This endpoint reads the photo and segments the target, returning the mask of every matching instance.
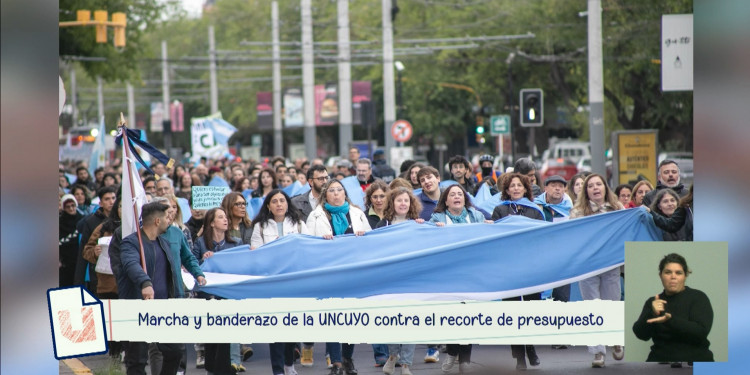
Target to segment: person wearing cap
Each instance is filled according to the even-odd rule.
[[[567,183],[565,179],[558,175],[554,175],[547,178],[544,183],[544,192],[533,200],[537,204],[542,208],[544,219],[549,222],[554,222],[567,220],[570,214],[570,210],[573,204],[570,198],[566,195],[565,190]]]
[[[61,203],[62,209],[59,214],[59,287],[62,287],[74,285],[74,279],[78,249],[78,232],[76,229],[77,224],[85,216],[77,210],[78,204],[74,195],[70,194],[65,194],[61,199]]]
[[[547,178],[544,183],[545,192],[535,198],[534,203],[538,204],[542,210],[545,221],[554,222],[568,220],[573,204],[570,198],[565,192],[567,181],[559,175],[554,175]],[[553,289],[552,294],[553,300],[566,302],[570,300],[570,283]],[[560,349],[566,348],[566,345],[553,345],[553,348]]]
[[[476,174],[477,185],[477,189],[481,186],[480,184],[484,181],[489,183],[491,194],[495,194],[499,192],[495,187],[498,182],[498,177],[500,176],[500,172],[493,170],[493,166],[494,158],[492,155],[487,154],[480,156],[479,161],[480,172]]]
[[[373,155],[373,159],[372,174],[377,178],[382,179],[386,183],[390,183],[396,177],[396,173],[394,169],[389,166],[386,162],[384,152],[383,150],[376,150]]]

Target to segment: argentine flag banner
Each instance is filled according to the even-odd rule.
[[[201,290],[226,299],[220,300],[186,299],[162,300],[104,300],[105,314],[111,340],[178,342],[235,342],[252,337],[253,342],[364,342],[515,344],[623,345],[625,319],[622,301],[585,301],[564,303],[549,301],[498,301],[505,298],[537,292],[593,276],[623,264],[625,241],[657,241],[662,237],[644,208],[619,211],[551,224],[513,215],[491,224],[481,223],[441,227],[408,222],[374,230],[363,236],[343,235],[330,240],[299,234],[289,235],[253,250],[243,246],[218,252],[202,264],[208,283]],[[192,288],[192,276],[183,273],[183,280]]]
[[[617,211],[558,223],[550,223],[519,216],[509,216],[491,224],[481,223],[440,227],[411,221],[371,231],[362,236],[346,235],[329,240],[301,234],[288,235],[252,251],[246,246],[221,251],[205,261],[201,268],[206,272],[227,275],[225,283],[204,285],[200,290],[229,299],[289,297],[321,298],[344,297],[380,299],[439,300],[493,300],[529,294],[572,283],[624,264],[624,242],[629,241],[653,241],[661,239],[661,232],[655,227],[649,214],[643,208]]]

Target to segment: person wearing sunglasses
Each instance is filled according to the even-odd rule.
[[[252,236],[252,223],[247,214],[247,203],[242,194],[238,192],[231,192],[224,197],[221,206],[226,213],[229,223],[229,227],[228,232],[230,236],[238,238],[241,240],[241,244],[250,244]]]

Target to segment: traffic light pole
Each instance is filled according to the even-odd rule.
[[[604,145],[603,88],[603,76],[601,18],[601,4],[600,0],[588,0],[588,83],[590,114],[589,118],[592,172],[599,174],[606,177]]]

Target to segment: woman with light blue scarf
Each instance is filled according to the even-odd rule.
[[[307,221],[307,227],[311,234],[331,240],[336,236],[350,234],[361,236],[372,229],[364,212],[351,202],[342,183],[336,179],[331,179],[323,186],[317,207],[309,214]],[[354,344],[327,343],[326,348],[333,365],[330,372],[331,375],[355,375],[359,372],[354,366],[352,359]]]

